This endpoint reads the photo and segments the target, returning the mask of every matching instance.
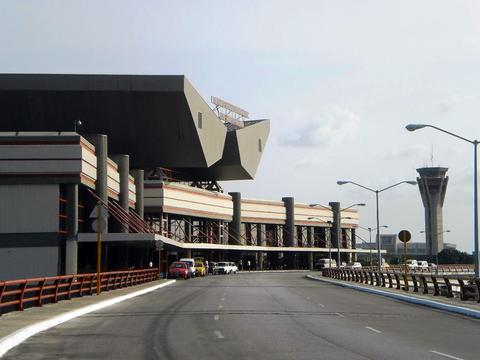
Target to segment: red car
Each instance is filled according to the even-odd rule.
[[[186,280],[188,279],[190,274],[188,264],[187,264],[183,262],[176,262],[172,263],[169,269],[168,277],[171,278],[183,278]]]

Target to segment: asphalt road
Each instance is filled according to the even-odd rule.
[[[306,279],[302,273],[248,274],[180,280],[173,285],[73,320],[31,338],[5,355],[5,359],[191,359],[197,360],[272,359],[480,359],[480,322],[467,318]]]

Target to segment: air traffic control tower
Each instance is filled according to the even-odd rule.
[[[417,169],[419,176],[417,180],[425,210],[425,224],[426,246],[426,255],[434,255],[443,250],[443,217],[442,210],[448,182],[448,176],[445,175],[449,168],[439,167],[427,167]]]

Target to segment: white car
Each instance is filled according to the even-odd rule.
[[[429,266],[427,261],[417,261],[418,269],[419,270],[423,271],[427,271],[429,270]]]
[[[232,272],[232,268],[229,262],[217,262],[215,268],[217,270],[218,274],[229,274]]]
[[[354,270],[361,269],[362,267],[361,263],[357,262],[354,262],[350,264],[349,267],[350,269]]]
[[[238,269],[237,265],[233,262],[230,262],[231,273],[236,274],[238,270]]]
[[[406,263],[409,270],[417,270],[418,268],[418,264],[417,260],[412,259],[408,259]]]

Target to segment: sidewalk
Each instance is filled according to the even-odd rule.
[[[374,294],[388,297],[402,301],[416,304],[467,316],[480,319],[480,303],[473,301],[462,301],[458,298],[448,298],[441,296],[434,296],[431,294],[414,293],[410,290],[408,293],[404,291],[389,288],[370,285],[354,282],[334,279],[323,277],[320,274],[316,275],[307,275],[307,278],[314,280],[319,281]]]
[[[29,337],[54,326],[74,318],[85,314],[143,294],[157,289],[175,282],[175,280],[165,280],[163,279],[131,287],[113,290],[96,295],[85,296],[61,301],[57,303],[44,305],[41,307],[35,307],[29,308],[23,311],[15,311],[0,316],[0,357],[11,348],[17,345]]]

